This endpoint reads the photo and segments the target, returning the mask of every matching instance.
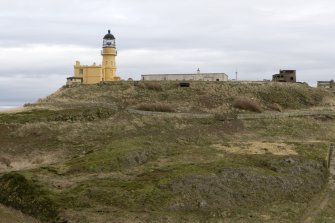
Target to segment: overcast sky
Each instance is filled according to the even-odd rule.
[[[239,79],[252,80],[270,79],[280,69],[297,69],[297,80],[315,85],[316,81],[335,79],[335,0],[178,0],[59,0],[0,0],[0,106],[12,106],[34,101],[49,94],[65,84],[67,77],[72,75],[74,61],[79,60],[84,64],[101,63],[100,51],[103,37],[109,28],[116,38],[118,54],[117,60],[118,74],[124,79],[130,78],[139,79],[142,73],[193,73],[199,67],[202,72],[225,72],[233,79],[237,68],[239,75]]]

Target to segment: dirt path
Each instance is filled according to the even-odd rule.
[[[280,118],[295,117],[318,116],[335,116],[335,111],[333,110],[299,110],[297,111],[274,112],[254,113],[244,113],[238,114],[235,118],[240,120],[261,119],[273,119]],[[145,111],[133,109],[126,110],[130,113],[135,114],[146,116],[155,116],[166,117],[187,118],[214,118],[216,114],[204,113],[191,113],[159,112]],[[235,119],[233,118],[227,118],[230,119]]]
[[[326,111],[318,110],[300,110],[296,111],[292,110],[294,111],[274,112],[268,112],[252,114],[253,113],[245,114],[238,114],[237,118],[241,120],[254,119],[274,119],[278,118],[297,117],[317,116],[335,116],[335,111],[331,110],[324,110]]]
[[[329,174],[329,179],[328,183],[326,187],[322,193],[317,195],[310,203],[312,204],[305,212],[304,216],[303,217],[302,223],[312,223],[316,222],[315,219],[318,215],[320,213],[324,210],[328,203],[330,198],[330,194],[334,194],[335,192],[335,144],[331,145],[331,150],[329,170],[330,176]]]

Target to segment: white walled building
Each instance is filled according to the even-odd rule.
[[[145,74],[141,75],[141,80],[146,81],[228,81],[228,75],[224,73],[196,73],[192,74]]]

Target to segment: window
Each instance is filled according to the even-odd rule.
[[[83,69],[79,69],[79,74],[82,75],[83,75]]]

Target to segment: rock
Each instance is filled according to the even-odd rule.
[[[289,164],[294,164],[297,162],[291,157],[287,158],[284,160],[284,161]]]
[[[204,209],[204,208],[208,207],[208,205],[206,201],[205,200],[201,200],[203,201],[198,202],[198,206],[200,209]]]

